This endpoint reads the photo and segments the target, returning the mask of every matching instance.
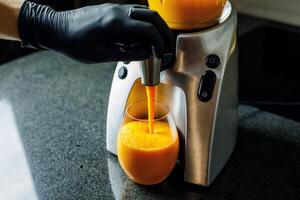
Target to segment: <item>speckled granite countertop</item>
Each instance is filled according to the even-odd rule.
[[[106,111],[111,81],[115,64],[84,65],[71,60],[59,54],[49,51],[34,54],[0,66],[0,199],[6,200],[13,199],[139,199],[286,199],[300,199],[300,123],[248,106],[240,106],[240,116],[238,142],[235,150],[227,165],[212,185],[208,189],[183,183],[182,170],[177,167],[170,177],[162,184],[155,186],[147,187],[136,185],[124,175],[115,157],[107,152],[105,146],[105,131]]]

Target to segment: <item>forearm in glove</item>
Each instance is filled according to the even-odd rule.
[[[68,11],[58,12],[47,6],[37,4],[27,1],[25,1],[21,8],[19,16],[19,33],[23,46],[41,49],[53,49],[80,61],[89,62],[122,61],[140,60],[146,58],[153,53],[160,57],[172,51],[172,36],[170,31],[166,24],[156,12],[149,10],[146,6],[134,5],[104,4],[93,6],[84,7],[79,9]]]

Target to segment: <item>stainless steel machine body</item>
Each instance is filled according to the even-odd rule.
[[[236,140],[238,117],[238,70],[237,55],[236,28],[237,20],[236,13],[229,2],[228,2],[224,10],[220,23],[207,29],[196,32],[180,34],[177,38],[176,51],[176,60],[173,66],[162,72],[160,76],[161,83],[157,87],[157,100],[165,103],[169,106],[171,113],[174,118],[180,137],[180,148],[179,163],[184,167],[185,175],[185,181],[191,183],[206,186],[210,185],[222,169],[229,158],[234,148]],[[130,104],[137,102],[146,100],[146,94],[145,89],[141,83],[141,71],[140,69],[142,62],[133,62],[126,64],[119,62],[115,72],[112,84],[108,108],[107,121],[107,150],[117,155],[117,136],[126,107]]]

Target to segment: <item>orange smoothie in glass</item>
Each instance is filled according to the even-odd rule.
[[[148,122],[134,122],[129,122],[122,127],[119,134],[118,143],[118,155],[120,163],[123,169],[128,176],[137,183],[144,185],[150,185],[160,183],[170,174],[176,163],[178,155],[179,143],[178,134],[171,131],[167,122],[154,122],[154,133],[148,133]]]

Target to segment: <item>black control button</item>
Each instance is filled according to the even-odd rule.
[[[208,102],[212,97],[216,80],[216,75],[213,71],[207,70],[209,71],[205,71],[202,75],[198,91],[198,95],[197,93],[199,99],[204,102]]]
[[[125,79],[128,73],[128,71],[126,67],[124,66],[122,66],[118,71],[118,75],[120,79]]]
[[[210,54],[212,55],[208,55],[206,58],[205,62],[207,66],[207,67],[211,68],[215,68],[219,66],[221,62],[219,56],[218,56],[215,54]]]
[[[130,61],[124,61],[122,62],[126,65],[130,64]]]

